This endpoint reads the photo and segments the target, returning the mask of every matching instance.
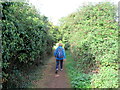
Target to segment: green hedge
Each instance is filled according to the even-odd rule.
[[[44,62],[44,57],[51,54],[53,44],[55,40],[55,38],[52,34],[55,30],[56,28],[48,21],[47,17],[40,15],[41,14],[37,12],[33,6],[32,8],[29,4],[21,2],[3,2],[5,3],[1,3],[3,8],[2,9],[3,16],[2,19],[2,54],[3,64],[2,62],[3,70],[3,87],[12,87],[12,84],[14,84],[14,87],[18,87],[16,81],[17,83],[18,78],[14,78],[17,77],[21,77],[16,74],[19,74],[18,70],[23,70],[32,66],[32,65],[41,64]]]
[[[76,67],[73,69],[77,69],[76,72],[78,72],[80,71],[84,73],[92,73],[93,76],[95,76],[90,79],[92,80],[91,87],[94,88],[117,88],[118,86],[118,57],[117,59],[118,53],[118,25],[116,21],[115,22],[116,12],[116,6],[108,2],[104,2],[106,3],[100,3],[95,5],[91,5],[85,6],[81,8],[76,12],[73,13],[68,16],[61,19],[61,24],[60,29],[62,33],[63,39],[63,40],[66,44],[67,47],[65,48],[69,48],[76,63]],[[79,84],[78,86],[74,86],[79,88]],[[79,83],[79,82],[80,81],[76,82]]]

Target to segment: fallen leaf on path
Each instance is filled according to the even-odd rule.
[[[58,75],[55,75],[55,77],[59,77],[61,75],[56,74]]]

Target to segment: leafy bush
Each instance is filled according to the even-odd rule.
[[[118,70],[117,72],[114,68],[108,67],[101,67],[100,71],[98,75],[95,74],[91,77],[93,77],[91,81],[93,81],[92,87],[95,88],[118,88]]]
[[[99,74],[96,74],[94,75],[96,78],[93,77],[95,82],[94,87],[101,88],[108,88],[108,83],[111,85],[111,88],[115,88],[118,87],[118,81],[117,83],[118,78],[116,77],[115,76],[117,76],[118,68],[118,63],[117,65],[118,60],[117,55],[118,57],[118,33],[117,28],[118,30],[118,25],[114,18],[116,17],[116,6],[108,2],[104,2],[106,3],[100,3],[95,5],[91,5],[85,6],[81,8],[76,12],[73,13],[68,16],[61,19],[61,24],[60,28],[63,38],[63,40],[66,44],[68,46],[68,42],[70,47],[68,47],[71,53],[74,58],[74,63],[76,63],[76,66],[73,68],[78,70],[76,71],[81,71],[84,73],[90,73],[96,70],[97,69],[99,69],[95,72]],[[105,75],[107,76],[103,79],[99,77],[106,73],[107,74],[108,74],[108,70],[110,70],[109,75]],[[112,71],[116,72],[114,77],[114,75],[113,75]],[[79,87],[79,80],[76,87]],[[113,82],[110,80],[114,80],[114,83],[110,83],[108,82]],[[101,83],[105,83],[101,85],[98,84]],[[96,80],[99,80],[99,82],[96,82]],[[103,67],[105,68],[106,66],[106,69],[103,69]],[[104,81],[106,80],[108,80],[109,81]],[[113,77],[111,76],[112,74],[113,76]]]
[[[55,39],[55,36],[53,39],[52,32],[53,34],[56,28],[52,26],[52,24],[48,21],[47,17],[40,15],[33,7],[29,6],[29,4],[22,2],[3,2],[1,3],[3,7],[2,10],[3,15],[2,20],[2,53],[3,65],[2,63],[3,69],[3,78],[4,82],[3,87],[7,87],[8,84],[7,83],[11,84],[15,84],[16,87],[19,87],[14,79],[13,81],[12,78],[16,77],[17,71],[20,71],[25,69],[31,67],[31,65],[37,65],[43,63],[44,58],[48,53],[48,55],[51,53],[53,44]],[[9,87],[12,87],[12,85],[9,85]],[[11,82],[13,83],[8,83]]]

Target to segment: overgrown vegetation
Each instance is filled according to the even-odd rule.
[[[115,19],[116,15],[116,6],[108,2],[104,2],[106,3],[100,3],[95,5],[91,5],[85,6],[81,8],[76,12],[73,13],[68,16],[61,19],[61,24],[60,28],[62,35],[63,40],[66,45],[66,49],[69,49],[74,59],[74,60],[71,62],[75,64],[72,66],[73,65],[68,66],[71,79],[71,83],[73,87],[78,88],[118,88],[118,57],[117,59],[118,53],[118,25]],[[66,61],[69,61],[69,57],[68,60]]]
[[[2,63],[2,74],[3,88],[18,88],[23,81],[24,83],[24,79],[23,74],[27,72],[28,68],[29,70],[33,67],[32,66],[38,65],[42,65],[44,61],[44,57],[51,54],[53,44],[57,41],[55,34],[56,34],[57,27],[53,26],[52,23],[49,22],[46,16],[43,16],[38,13],[35,8],[30,6],[29,4],[22,2],[2,2],[2,15],[3,13],[2,22],[2,58],[3,62]]]
[[[80,71],[79,71],[75,68],[77,63],[76,61],[75,63],[73,56],[72,58],[72,54],[68,51],[66,51],[67,59],[65,66],[67,68],[67,72],[71,82],[71,86],[75,88],[91,88],[91,84],[90,86],[91,82],[91,76],[89,73],[89,75]]]
[[[85,6],[81,8],[77,11],[73,13],[68,16],[61,19],[61,23],[60,28],[57,26],[53,26],[51,22],[48,21],[47,17],[42,15],[35,10],[35,8],[26,3],[20,2],[2,2],[2,19],[1,23],[2,27],[2,61],[3,59],[2,66],[2,74],[3,88],[19,88],[21,85],[27,83],[24,81],[28,79],[27,72],[34,68],[34,66],[42,65],[46,59],[43,59],[48,55],[50,55],[52,50],[53,44],[60,40],[65,44],[65,49],[68,50],[67,55],[67,65],[66,65],[70,79],[71,79],[71,84],[73,88],[118,88],[118,57],[117,59],[118,51],[118,25],[115,19],[116,15],[116,6],[110,3],[100,3],[95,5],[91,5]]]

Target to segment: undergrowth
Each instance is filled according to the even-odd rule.
[[[119,85],[115,83],[118,82],[118,73],[115,69],[114,71],[114,68],[106,67],[108,68],[104,67],[101,67],[99,73],[96,73],[90,72],[86,74],[85,72],[84,74],[82,68],[78,70],[76,67],[78,63],[76,62],[69,51],[66,51],[66,56],[67,58],[65,66],[67,70],[68,76],[69,76],[72,88],[107,88],[105,87],[110,88],[114,88],[112,87],[117,88],[118,86]]]
[[[67,56],[66,60],[67,58],[65,66],[67,70],[68,75],[70,79],[72,88],[91,88],[91,75],[89,74],[82,73],[82,71],[83,70],[79,71],[75,68],[77,64],[74,60],[72,56],[69,51],[66,51],[66,58]]]

